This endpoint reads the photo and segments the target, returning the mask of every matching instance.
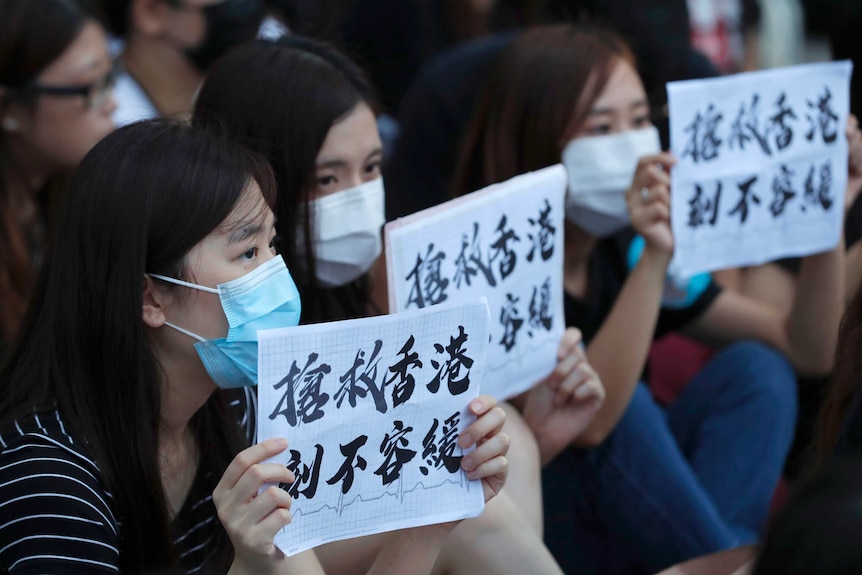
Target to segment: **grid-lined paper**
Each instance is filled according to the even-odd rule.
[[[259,332],[259,440],[285,436],[289,442],[288,450],[272,460],[288,466],[296,449],[311,481],[300,481],[292,509],[293,521],[276,536],[275,544],[289,556],[323,543],[378,532],[477,516],[485,506],[480,482],[470,482],[460,468],[451,473],[436,456],[445,444],[443,429],[445,421],[454,415],[450,439],[475,419],[466,412],[469,402],[478,395],[484,371],[489,319],[485,300],[469,302],[386,316]],[[376,341],[381,341],[376,372],[369,370],[369,383],[354,377],[358,389],[365,389],[365,397],[356,396],[352,407],[346,394],[337,406],[339,390],[353,380],[345,376],[355,364],[358,351],[365,352],[357,376],[369,367]],[[314,377],[302,378],[323,363],[329,367],[313,397],[327,397],[318,410],[324,415],[311,422],[313,409],[301,410],[302,388]],[[364,470],[353,457],[353,482],[346,494],[342,493],[344,480],[336,477],[347,459],[340,447],[362,437],[367,438],[356,454],[364,460]],[[414,378],[415,386],[410,397],[395,407],[396,396],[403,400],[407,393],[395,393],[402,374],[389,370],[411,352],[422,365],[414,364],[405,372]],[[405,456],[415,452],[395,473],[386,465],[385,437],[399,434],[395,422],[401,422],[402,440],[396,444]],[[457,383],[469,373],[469,384],[454,396],[449,387],[449,372]],[[290,373],[294,364],[300,372],[291,391],[288,382],[275,389]],[[375,402],[369,384],[382,388],[384,413]],[[440,371],[442,375],[436,394],[427,386]],[[414,341],[408,353],[399,353],[412,336]],[[305,372],[301,372],[314,352],[318,357]],[[461,455],[462,450],[455,445],[453,456]],[[294,400],[292,409],[287,408],[290,395]],[[289,420],[289,415],[295,416],[295,426]],[[465,359],[473,361],[468,370]]]
[[[564,203],[567,180],[565,169],[557,165],[509,180],[387,224],[385,234],[390,310],[404,310],[433,305],[438,301],[466,301],[478,297],[487,297],[492,318],[485,392],[505,400],[527,389],[551,372],[556,363],[556,352],[564,329],[562,269],[563,249]]]

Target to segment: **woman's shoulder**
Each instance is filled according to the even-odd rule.
[[[112,510],[112,496],[104,487],[99,468],[83,443],[74,438],[58,411],[34,414],[16,420],[5,426],[0,433],[0,555],[0,568],[13,573],[18,569],[25,571],[33,569],[43,572],[68,571],[71,565],[92,572],[117,572],[119,527]]]
[[[51,453],[53,458],[68,459],[76,462],[92,474],[99,474],[98,466],[84,442],[74,436],[69,426],[62,417],[58,410],[34,413],[11,421],[0,429],[0,461],[19,461]]]

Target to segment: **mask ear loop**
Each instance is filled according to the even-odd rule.
[[[206,343],[208,341],[204,338],[200,337],[200,336],[169,322],[165,321],[165,325],[172,328],[177,331],[192,338],[197,340],[202,343]]]
[[[151,277],[165,281],[171,283],[178,285],[211,293],[218,294],[220,293],[218,289],[211,288],[204,286],[165,276],[157,274],[147,274]]]
[[[173,278],[157,274],[147,274],[151,277],[178,285],[211,293],[219,294],[219,290]],[[206,343],[207,339],[200,337],[200,336],[169,322],[165,321],[165,325],[202,343]]]

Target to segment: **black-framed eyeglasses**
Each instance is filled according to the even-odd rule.
[[[20,96],[27,97],[44,95],[58,97],[80,97],[84,98],[87,109],[97,109],[102,107],[110,95],[122,70],[119,60],[115,60],[110,69],[103,77],[89,84],[74,86],[63,86],[47,85],[31,82],[24,85],[21,89],[17,90]]]

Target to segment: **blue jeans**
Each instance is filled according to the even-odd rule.
[[[543,470],[546,541],[566,573],[653,573],[690,558],[757,541],[767,517],[771,499],[792,440],[797,407],[796,376],[784,356],[758,343],[742,342],[724,349],[691,381],[676,402],[666,409],[656,404],[646,386],[639,384],[625,413],[615,429],[601,446],[588,450],[568,449]]]

